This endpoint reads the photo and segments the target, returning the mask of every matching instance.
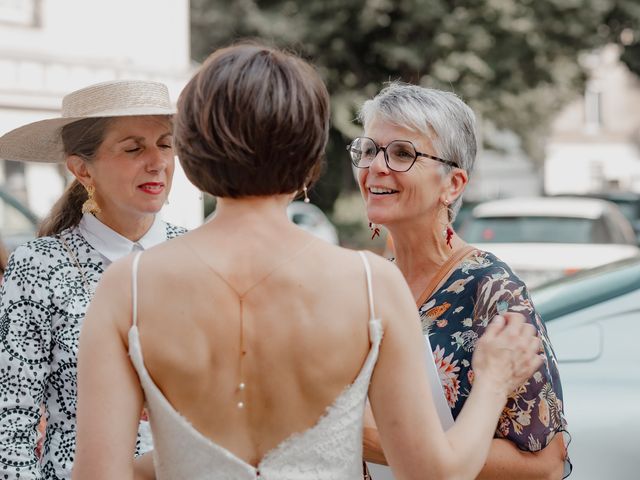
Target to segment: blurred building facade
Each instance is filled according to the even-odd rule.
[[[583,61],[590,73],[585,93],[583,97],[567,105],[558,116],[552,126],[552,132],[547,144],[544,171],[544,186],[546,194],[571,193],[589,193],[613,191],[623,191],[640,192],[640,94],[640,79],[632,73],[619,60],[620,51],[616,45],[610,45],[586,56]]]
[[[490,137],[490,142],[493,148],[480,148],[474,169],[471,173],[469,183],[464,196],[466,201],[478,202],[495,199],[526,196],[524,197],[539,196],[542,192],[542,177],[534,164],[523,150],[519,138],[512,132],[486,128],[486,123],[479,121],[479,137]],[[480,141],[481,146],[485,142]]]
[[[114,79],[145,79],[163,82],[169,87],[172,100],[176,101],[181,90],[192,74],[190,54],[189,4],[188,0],[34,0],[0,0],[0,135],[25,123],[59,115],[62,97],[69,92],[93,83]],[[0,184],[23,201],[38,215],[44,216],[64,188],[64,169],[59,166],[46,164],[26,164],[0,160]],[[162,216],[167,220],[189,228],[202,222],[202,202],[199,192],[187,181],[178,164],[169,204],[163,209]],[[0,210],[0,229],[3,214]]]

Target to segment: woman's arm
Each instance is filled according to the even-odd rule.
[[[17,249],[10,258],[0,293],[0,478],[18,478],[28,480],[41,478],[40,464],[36,456],[37,428],[40,422],[43,396],[50,372],[51,338],[51,315],[46,289],[50,286],[47,271],[41,264],[35,251],[28,244]]]
[[[476,480],[512,480],[516,478],[520,480],[559,480],[563,478],[565,449],[563,438],[560,432],[544,449],[537,452],[528,452],[520,450],[513,442],[503,439],[493,439],[487,460]],[[367,461],[379,464],[388,465],[380,443],[380,437],[369,407],[365,413],[363,456]]]
[[[78,360],[78,392],[76,457],[73,472],[73,479],[80,480],[90,479],[95,480],[134,480],[134,451],[140,415],[143,405],[143,395],[137,375],[128,355],[126,336],[131,319],[131,299],[130,288],[131,260],[127,259],[113,264],[103,275],[82,327]]]
[[[498,432],[502,440],[496,440],[483,474],[480,478],[543,478],[562,478],[565,467],[569,468],[563,434],[566,424],[564,419],[561,384],[554,353],[545,328],[532,303],[525,284],[504,265],[497,264],[493,275],[485,274],[479,283],[477,304],[474,312],[481,316],[488,316],[499,309],[498,304],[502,303],[502,308],[521,313],[529,324],[534,326],[540,339],[543,362],[535,373],[510,394],[498,424]],[[476,333],[482,336],[483,330],[479,328]]]
[[[374,289],[380,314],[385,321],[385,330],[378,360],[372,379],[369,393],[372,409],[378,425],[382,447],[397,478],[439,478],[451,480],[476,477],[484,464],[498,419],[509,392],[530,375],[541,362],[536,353],[539,345],[531,327],[525,325],[518,315],[510,315],[505,326],[502,317],[497,317],[477,345],[474,357],[475,376],[474,387],[455,425],[444,434],[431,396],[424,359],[424,342],[412,296],[401,275],[392,265],[387,266],[376,261],[377,272],[374,276]]]
[[[385,455],[380,442],[380,437],[371,408],[370,404],[368,401],[365,408],[363,431],[363,457],[366,461],[382,465],[388,465]]]
[[[134,480],[155,480],[155,470],[151,451],[138,457],[134,461]]]
[[[511,441],[504,439],[493,439],[488,459],[476,480],[511,480],[515,478],[519,480],[559,480],[563,478],[565,449],[562,433],[558,433],[550,443],[542,450],[535,452],[522,451]]]

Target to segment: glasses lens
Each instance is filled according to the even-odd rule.
[[[397,171],[407,171],[412,165],[416,158],[416,151],[412,143],[405,141],[393,141],[386,147],[390,168]]]
[[[351,144],[349,150],[350,156],[353,164],[358,167],[368,167],[376,156],[377,150],[376,146],[370,138],[358,137]]]

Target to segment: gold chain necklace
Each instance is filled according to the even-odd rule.
[[[237,401],[236,405],[238,409],[244,409],[246,405],[246,385],[244,373],[244,364],[243,360],[247,353],[245,346],[244,310],[243,306],[245,297],[255,288],[280,269],[297,257],[315,243],[316,239],[312,239],[297,251],[269,271],[269,272],[247,288],[241,293],[233,286],[218,272],[191,246],[187,240],[183,238],[183,243],[201,262],[235,293],[239,302],[240,329],[239,338],[239,350],[238,371],[239,377],[236,389]]]
[[[92,300],[95,294],[95,291],[88,281],[85,274],[84,270],[78,260],[77,257],[62,235],[59,236],[61,242],[67,251],[69,255],[78,269],[80,273],[84,288],[89,297],[90,302]]]

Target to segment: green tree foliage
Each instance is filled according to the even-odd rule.
[[[533,157],[540,156],[539,141],[552,115],[566,102],[582,91],[586,75],[578,62],[579,54],[619,38],[623,30],[635,32],[634,41],[626,46],[623,56],[632,69],[640,72],[640,33],[637,22],[640,17],[640,2],[635,0],[256,0],[191,0],[193,57],[202,61],[213,49],[242,38],[257,38],[275,45],[292,49],[316,64],[332,95],[333,129],[327,155],[329,170],[314,192],[314,201],[329,212],[341,188],[349,182],[351,173],[344,149],[349,138],[358,134],[359,128],[353,121],[360,103],[374,95],[388,80],[400,80],[454,91],[472,106],[483,121],[496,127],[512,129],[523,139],[525,147]]]
[[[620,0],[613,3],[612,7],[607,13],[605,17],[604,26],[600,27],[603,32],[614,41],[622,45],[622,49],[621,59],[628,67],[631,71],[640,76],[640,1],[636,0]]]

